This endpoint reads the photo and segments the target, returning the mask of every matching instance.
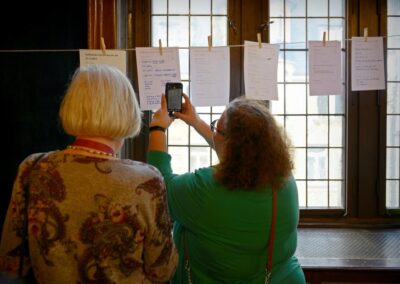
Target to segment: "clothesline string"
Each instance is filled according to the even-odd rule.
[[[77,52],[81,49],[25,49],[27,50],[21,49],[11,49],[7,50],[0,50],[0,53],[19,53],[28,52],[26,53],[33,52],[31,53],[38,52]],[[282,42],[280,43],[267,43],[270,44],[286,45],[301,44],[306,44],[306,42]],[[214,48],[226,47],[233,48],[239,47],[243,47],[246,46],[242,44],[240,45],[216,46],[211,46]],[[173,48],[186,49],[203,48],[208,46],[194,46],[190,47],[175,47]],[[118,50],[133,51],[137,49],[135,48],[127,48],[125,49],[110,49],[113,50]],[[390,36],[382,36],[383,38],[400,37],[400,35],[392,35]],[[352,39],[351,38],[347,39],[346,37],[345,41],[351,41]],[[158,48],[157,46],[153,46],[154,48]]]

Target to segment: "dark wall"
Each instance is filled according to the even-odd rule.
[[[2,164],[0,178],[0,223],[1,229],[10,198],[13,183],[19,163],[29,154],[64,148],[72,139],[64,133],[58,119],[58,110],[60,102],[72,74],[79,65],[79,48],[87,48],[87,0],[62,1],[56,5],[46,5],[47,1],[9,1],[8,8],[2,7],[0,11],[0,95],[2,145]],[[6,50],[69,50],[54,52],[2,52]]]

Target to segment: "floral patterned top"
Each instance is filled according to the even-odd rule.
[[[31,170],[33,162],[39,154],[31,154],[20,164],[3,229],[0,251],[0,271],[13,275],[17,274],[19,263],[24,206],[23,187],[27,183],[30,172],[29,184],[30,192],[28,218],[29,246],[30,258],[26,260],[26,268],[32,267],[38,283],[147,283],[168,281],[175,272],[178,258],[171,236],[171,223],[167,210],[165,185],[162,177],[157,169],[147,164],[130,160],[108,159],[97,158],[65,153],[60,151],[46,153]]]

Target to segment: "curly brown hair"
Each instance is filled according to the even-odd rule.
[[[228,106],[224,114],[224,128],[225,142],[220,162],[216,167],[215,177],[217,181],[231,189],[242,188],[240,189],[256,190],[269,185],[273,188],[280,188],[291,173],[293,166],[289,149],[289,141],[282,128],[278,126],[273,116],[263,102],[240,97],[232,101]]]

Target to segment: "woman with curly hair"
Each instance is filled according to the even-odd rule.
[[[179,175],[173,173],[171,167],[171,157],[167,152],[165,131],[173,121],[166,109],[165,96],[162,97],[161,108],[154,114],[150,127],[148,162],[158,168],[164,177],[167,187],[168,204],[171,216],[174,221],[174,240],[179,252],[179,264],[172,283],[266,283],[305,283],[304,274],[297,259],[294,255],[297,244],[297,228],[299,217],[297,186],[291,172],[293,165],[290,157],[288,141],[264,103],[240,97],[231,102],[218,120],[209,125],[200,119],[188,97],[184,95],[185,100],[182,112],[175,112],[174,117],[181,119],[202,135],[218,155],[219,164],[213,167],[202,168],[192,172]]]

